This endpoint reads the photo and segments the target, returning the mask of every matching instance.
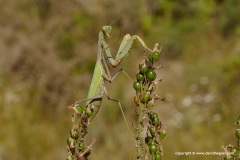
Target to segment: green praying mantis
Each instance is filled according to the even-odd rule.
[[[110,74],[107,63],[111,66],[114,67],[118,66],[122,59],[130,55],[130,50],[135,40],[139,41],[144,48],[146,51],[146,49],[152,52],[145,44],[144,42],[139,36],[135,35],[131,36],[130,34],[126,34],[123,39],[121,43],[115,58],[114,59],[111,53],[110,48],[110,47],[105,40],[107,38],[111,38],[111,34],[112,28],[111,26],[103,26],[101,32],[100,30],[97,48],[97,58],[95,67],[90,87],[89,89],[87,98],[77,101],[74,106],[78,105],[82,102],[86,101],[85,108],[87,110],[91,112],[93,112],[92,113],[88,121],[88,123],[90,123],[94,117],[95,117],[99,110],[104,96],[106,96],[109,100],[114,101],[118,103],[128,128],[130,130],[123,112],[122,106],[118,100],[110,98],[110,97],[107,92],[106,88],[104,84],[104,80],[105,80],[110,83],[112,83],[118,75],[122,72],[126,74],[123,69],[121,69],[112,77]],[[73,108],[76,112],[76,107],[72,107]]]

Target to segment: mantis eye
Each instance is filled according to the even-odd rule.
[[[103,32],[106,32],[107,28],[106,26],[103,26],[102,29]]]

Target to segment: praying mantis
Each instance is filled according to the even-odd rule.
[[[152,52],[145,44],[144,42],[139,36],[135,35],[131,36],[130,34],[126,34],[123,39],[121,43],[115,58],[114,59],[111,53],[110,48],[110,47],[104,39],[111,38],[111,34],[112,28],[111,26],[103,26],[100,32],[99,31],[99,36],[97,48],[97,58],[95,67],[90,87],[89,89],[87,98],[85,99],[80,100],[76,102],[75,103],[74,107],[71,107],[76,111],[77,111],[75,107],[81,103],[86,101],[85,108],[89,113],[90,110],[91,114],[91,115],[89,119],[88,118],[88,123],[90,123],[94,117],[95,117],[99,110],[100,109],[103,97],[106,96],[109,100],[114,101],[118,103],[128,128],[130,130],[123,112],[123,110],[119,101],[115,99],[110,98],[110,97],[107,92],[106,88],[104,84],[104,80],[105,80],[110,83],[112,83],[118,75],[122,72],[126,74],[123,69],[121,69],[112,77],[110,74],[107,63],[111,66],[114,67],[118,66],[122,59],[130,55],[130,50],[135,40],[138,40],[144,48],[146,51],[146,49]]]
[[[74,157],[80,160],[86,160],[88,155],[89,155],[92,148],[92,146],[95,141],[90,145],[86,148],[84,145],[84,140],[87,133],[87,128],[93,119],[97,114],[101,106],[102,100],[105,95],[109,100],[117,102],[119,106],[123,116],[125,122],[128,129],[130,133],[134,136],[130,129],[123,111],[121,104],[118,100],[112,98],[108,95],[107,90],[104,84],[105,81],[112,83],[121,72],[125,73],[129,79],[131,79],[122,68],[112,77],[109,72],[108,65],[115,67],[119,65],[122,59],[130,55],[130,50],[135,40],[139,41],[144,48],[148,50],[152,53],[152,51],[146,46],[144,42],[139,36],[135,35],[131,36],[130,34],[126,34],[123,38],[115,58],[111,55],[110,47],[105,40],[111,37],[112,26],[103,26],[101,31],[99,32],[99,36],[97,48],[97,58],[95,67],[92,79],[87,98],[77,101],[72,105],[68,107],[76,112],[72,117],[73,126],[70,131],[70,136],[67,140],[68,147],[67,145],[69,155],[67,159],[70,160]],[[79,104],[86,101],[85,107],[83,107]],[[79,118],[76,124],[75,118],[76,114]]]

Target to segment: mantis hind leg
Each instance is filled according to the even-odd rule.
[[[68,108],[72,109],[78,113],[78,110],[77,112],[76,107],[79,103],[87,101],[90,101],[85,107],[86,110],[90,110],[88,109],[92,110],[93,108],[92,114],[89,120],[90,123],[94,117],[95,117],[99,110],[101,105],[102,99],[104,95],[104,91],[99,95],[95,96],[91,98],[81,99],[83,100],[76,101],[74,106],[71,106]]]
[[[90,98],[83,99],[75,102],[75,104],[79,104],[79,103],[91,100],[90,103],[94,102],[92,101],[101,100],[103,98],[103,94],[99,95],[98,95],[94,97]]]
[[[108,94],[106,88],[105,91],[105,95],[107,96],[108,100],[112,101],[117,102],[121,111],[123,117],[126,125],[130,133],[134,136],[134,135],[129,126],[125,115],[123,109],[119,100],[111,98]]]
[[[102,99],[105,94],[108,99],[108,100],[112,101],[117,102],[119,106],[124,119],[126,125],[130,133],[134,136],[133,132],[131,131],[126,118],[122,107],[120,101],[116,99],[110,97],[107,92],[106,88],[104,86],[103,91],[101,95],[98,95],[94,97],[81,100],[80,100],[74,103],[77,104],[78,104],[82,102],[91,100],[89,104],[85,107],[88,108],[88,106],[93,107],[94,111],[92,116],[90,117],[89,122],[90,123],[96,115],[98,112],[100,108],[100,106],[101,104],[98,106],[93,103],[96,102],[96,101],[101,103],[102,102]],[[74,109],[75,110],[73,106],[72,109]]]
[[[106,69],[106,71],[102,73],[104,74],[102,75],[104,79],[105,79],[109,82],[112,83],[118,75],[122,72],[129,78],[132,83],[133,81],[127,73],[122,69],[120,69],[111,79],[111,76],[109,72],[109,70],[106,63],[104,57],[102,60],[104,64],[104,66]],[[119,106],[125,122],[127,126],[128,129],[133,136],[135,135],[131,132],[131,131],[126,119],[123,109],[120,102],[119,101],[119,100],[111,98],[108,94],[106,89],[104,86],[104,93],[107,97],[109,100],[117,102]]]

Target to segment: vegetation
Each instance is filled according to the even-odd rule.
[[[148,159],[157,160],[161,160],[163,156],[163,150],[161,142],[166,136],[166,127],[163,122],[159,120],[158,114],[152,111],[155,101],[159,99],[164,100],[164,98],[154,93],[158,84],[163,80],[157,78],[156,70],[162,67],[161,65],[156,65],[157,61],[160,57],[160,49],[158,43],[156,43],[152,53],[149,55],[147,60],[146,56],[142,64],[139,64],[139,70],[136,76],[136,80],[133,84],[133,86],[136,91],[136,96],[134,97],[134,101],[136,105],[135,113],[137,118],[137,124],[136,131],[137,129],[137,134],[136,138],[137,144],[135,145],[137,149],[137,160],[144,160]]]
[[[240,117],[239,115],[237,122],[234,123],[237,125],[238,125],[238,127],[236,131],[235,132],[236,137],[237,139],[237,143],[236,143],[237,145],[235,146],[231,144],[229,144],[229,145],[225,147],[223,146],[224,151],[226,152],[226,157],[225,155],[224,160],[239,160],[240,158]]]
[[[234,145],[235,137],[230,135],[235,132],[231,124],[240,113],[240,83],[240,37],[240,2],[235,0],[197,0],[193,1],[177,0],[122,1],[94,0],[90,2],[82,0],[62,1],[38,0],[22,0],[17,2],[13,0],[0,2],[0,121],[0,159],[16,159],[20,160],[31,159],[63,159],[67,156],[66,142],[71,124],[70,118],[71,114],[66,107],[77,99],[82,99],[86,98],[96,59],[96,48],[98,37],[98,33],[102,26],[110,23],[117,18],[113,24],[113,31],[112,38],[109,43],[117,42],[121,34],[118,32],[137,34],[145,40],[147,45],[157,42],[163,47],[160,62],[164,67],[160,70],[156,71],[164,80],[155,92],[166,97],[166,101],[158,107],[153,107],[153,112],[160,113],[161,119],[168,127],[168,134],[163,144],[164,155],[167,159],[182,160],[194,160],[197,156],[177,156],[174,152],[187,151],[201,152],[210,151],[222,152],[221,145],[228,142]],[[103,100],[103,106],[90,128],[88,137],[95,137],[97,141],[94,145],[94,154],[90,154],[92,159],[116,160],[131,159],[136,155],[134,146],[135,142],[127,130],[119,109],[115,103]],[[121,75],[114,85],[108,83],[109,93],[112,97],[120,99],[129,123],[133,122],[135,105],[132,99],[134,94],[131,81]],[[139,64],[142,59],[142,49],[139,45],[135,45],[137,49],[133,50],[131,55],[116,69],[111,69],[114,73],[120,68],[124,68],[128,74],[134,76],[137,70],[133,64]],[[216,155],[209,156],[199,155],[197,159],[211,160],[224,158]],[[113,45],[111,49],[115,50],[117,45]],[[91,144],[91,138],[87,144]],[[159,105],[157,100],[155,106]]]

